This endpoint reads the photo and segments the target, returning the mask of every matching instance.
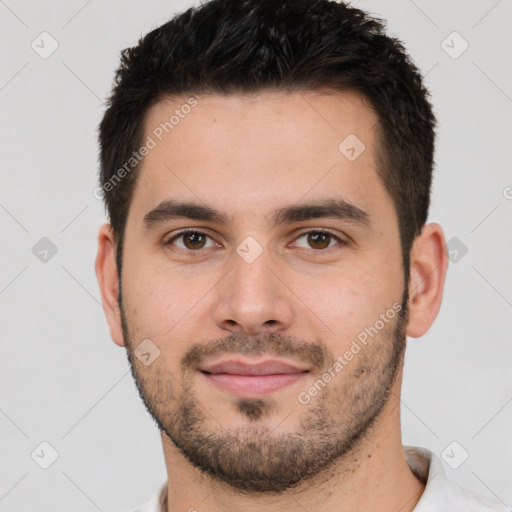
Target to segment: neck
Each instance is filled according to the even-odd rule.
[[[413,474],[407,463],[402,446],[400,428],[400,382],[396,382],[388,402],[371,430],[351,452],[321,473],[294,488],[280,494],[249,494],[214,480],[193,467],[166,435],[161,433],[168,476],[167,491],[169,496],[165,512],[190,511],[227,512],[242,511],[246,512],[286,510],[290,512],[309,510],[322,510],[326,512],[346,512],[355,510],[366,512],[378,510],[382,512],[409,512],[414,509],[425,487]]]

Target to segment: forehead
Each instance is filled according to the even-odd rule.
[[[378,118],[364,97],[354,92],[325,91],[284,92],[270,91],[253,94],[210,95],[193,97],[183,96],[165,99],[154,105],[145,116],[142,143],[152,147],[143,159],[132,205],[147,210],[171,196],[199,200],[213,206],[232,206],[248,213],[265,204],[276,207],[283,203],[295,202],[308,195],[308,200],[332,195],[348,196],[354,201],[363,200],[370,190],[382,195],[382,185],[375,170],[377,166],[376,151]]]
[[[175,150],[180,150],[179,146],[185,139],[196,140],[198,145],[233,140],[244,140],[243,147],[230,147],[226,143],[219,147],[223,153],[249,151],[252,146],[256,149],[265,144],[276,153],[281,152],[283,158],[291,158],[302,153],[322,153],[325,148],[337,155],[339,142],[349,134],[357,135],[368,146],[372,146],[378,119],[368,100],[360,94],[352,91],[341,92],[328,90],[290,92],[264,91],[252,94],[211,95],[168,98],[157,103],[148,110],[144,120],[144,137],[150,136],[158,143],[172,144],[174,139]],[[298,143],[292,154],[290,146],[293,142]],[[182,156],[180,151],[176,156]]]

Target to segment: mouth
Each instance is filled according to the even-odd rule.
[[[267,360],[256,364],[238,359],[230,359],[216,364],[203,366],[199,370],[209,382],[220,388],[245,397],[267,395],[292,384],[303,378],[309,373],[309,369],[300,367],[286,362],[275,360]]]

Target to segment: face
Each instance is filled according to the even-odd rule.
[[[132,370],[144,402],[162,430],[192,465],[216,479],[238,488],[256,492],[280,491],[292,487],[347,456],[363,441],[382,412],[397,377],[405,343],[406,301],[397,216],[391,199],[377,174],[377,118],[365,100],[355,93],[264,93],[255,95],[197,96],[193,108],[183,108],[188,99],[173,99],[155,105],[146,115],[144,140],[156,142],[145,157],[133,195],[124,235],[121,285],[123,334]],[[181,113],[166,130],[161,129],[177,110]]]

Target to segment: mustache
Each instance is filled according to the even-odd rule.
[[[323,344],[294,340],[288,337],[284,337],[276,333],[270,333],[255,337],[240,334],[232,334],[222,339],[213,341],[203,344],[192,344],[181,359],[181,366],[186,369],[194,369],[207,358],[224,354],[231,354],[254,355],[266,354],[278,357],[288,357],[301,362],[305,362],[317,369],[322,369],[327,361],[335,360]]]

